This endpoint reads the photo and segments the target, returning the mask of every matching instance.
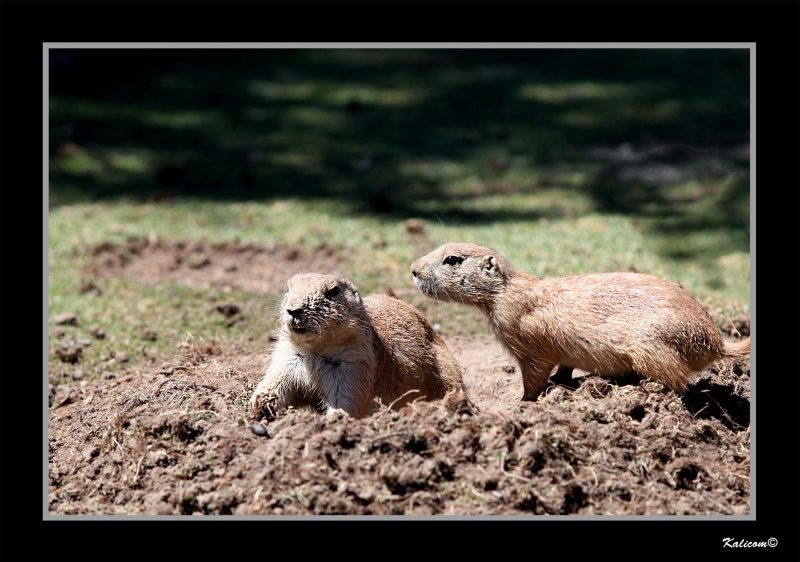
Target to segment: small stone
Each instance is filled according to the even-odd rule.
[[[106,334],[99,327],[95,326],[94,326],[90,328],[89,329],[89,333],[94,337],[97,339],[104,339]]]
[[[65,313],[58,315],[55,319],[55,324],[60,325],[77,325],[77,318],[75,314],[69,313]]]
[[[79,384],[81,388],[84,388],[89,385],[88,381],[84,380],[81,380],[81,381]]]
[[[75,380],[79,380],[83,378],[84,374],[83,370],[77,369],[72,373],[72,378]]]
[[[441,332],[442,328],[441,324],[439,323],[434,323],[433,325],[433,329],[437,332]]]
[[[258,423],[255,423],[250,426],[251,431],[255,434],[259,436],[263,436],[267,435],[267,433],[266,429],[262,425]]]
[[[116,378],[116,375],[113,373],[108,371],[104,371],[101,375],[101,379],[104,380],[111,380]]]
[[[87,347],[91,346],[93,340],[89,339],[81,339],[77,341],[78,345],[82,346],[83,347]]]
[[[124,352],[120,352],[115,354],[115,358],[117,362],[122,363],[126,362],[130,359],[129,358],[128,354]]]

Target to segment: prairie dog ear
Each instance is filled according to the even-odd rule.
[[[494,256],[490,255],[482,256],[479,263],[482,270],[487,273],[495,272],[499,272],[501,273],[498,261]]]
[[[350,281],[346,279],[341,279],[342,283],[350,290],[351,290],[357,303],[359,304],[363,304],[358,288]]]

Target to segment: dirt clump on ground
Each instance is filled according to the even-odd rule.
[[[173,281],[186,285],[202,288],[240,289],[258,294],[279,294],[286,290],[286,282],[293,272],[299,271],[325,273],[336,273],[341,262],[333,247],[324,244],[312,252],[294,247],[270,247],[234,242],[215,244],[196,242],[151,243],[147,239],[133,238],[126,243],[118,244],[103,242],[89,247],[87,253],[93,258],[86,274],[102,277],[126,277],[150,283]]]
[[[49,510],[51,514],[428,515],[478,515],[655,514],[744,515],[750,513],[750,361],[715,365],[696,376],[685,395],[679,396],[639,376],[612,381],[577,370],[569,380],[556,380],[536,402],[518,402],[522,392],[519,370],[490,335],[444,339],[464,368],[468,397],[455,395],[433,402],[415,402],[396,413],[386,409],[359,421],[342,414],[327,416],[304,410],[281,411],[272,421],[251,419],[247,402],[268,361],[270,352],[207,342],[186,344],[173,359],[157,367],[126,361],[114,378],[87,381],[83,375],[54,389],[49,412]],[[220,257],[205,246],[212,264]]]

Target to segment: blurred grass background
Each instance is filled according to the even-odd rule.
[[[390,287],[441,325],[444,334],[489,332],[474,311],[426,301],[412,284],[409,264],[446,240],[474,241],[502,251],[517,268],[542,276],[633,269],[679,281],[716,314],[731,316],[750,312],[749,49],[578,49],[394,50],[296,49],[220,50],[76,49],[49,51],[49,290],[51,340],[62,333],[83,338],[89,325],[98,325],[108,336],[83,353],[87,370],[114,369],[113,353],[167,355],[184,337],[265,345],[276,295],[222,294],[172,284],[148,285],[127,279],[95,280],[102,294],[82,293],[77,289],[87,277],[87,246],[103,241],[122,242],[131,237],[293,245],[310,249],[332,244],[343,258],[342,272],[367,293]],[[245,304],[250,322],[226,327],[223,317],[209,312],[209,302],[220,297]],[[423,236],[405,231],[402,221],[416,216],[427,222]],[[64,311],[78,315],[78,326],[55,327],[53,318]],[[59,383],[74,367],[51,362],[51,382]],[[160,338],[142,343],[141,328],[154,328]]]

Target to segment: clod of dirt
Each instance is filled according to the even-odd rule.
[[[217,355],[221,353],[222,349],[217,343],[213,342],[203,342],[196,347],[197,355],[202,358],[203,357],[207,357]]]
[[[91,326],[88,331],[91,335],[97,339],[104,339],[106,334],[103,330],[96,326]]]
[[[90,280],[84,280],[79,288],[79,293],[84,294],[93,294],[97,296],[103,295],[101,289]]]
[[[157,333],[148,327],[144,327],[141,332],[141,336],[140,336],[143,340],[152,341],[157,341]]]
[[[71,363],[73,364],[79,361],[82,357],[83,352],[82,347],[78,347],[69,343],[61,343],[56,346],[53,353],[56,359],[57,359],[65,363]]]
[[[404,221],[403,225],[406,231],[407,232],[413,234],[423,234],[425,229],[425,221],[421,219],[417,218],[411,218]]]
[[[216,306],[216,311],[217,311],[227,318],[230,318],[241,311],[238,305],[230,303],[224,303]]]
[[[129,361],[129,355],[125,352],[119,352],[114,355],[115,360],[120,363],[124,363]]]
[[[65,313],[57,315],[54,320],[55,324],[60,325],[77,325],[77,318],[75,314],[71,313]]]
[[[93,340],[89,339],[79,339],[81,340],[77,340],[77,344],[82,347],[87,347],[91,346]]]
[[[211,262],[210,258],[206,254],[198,252],[191,253],[185,258],[184,263],[190,268],[194,269],[198,269],[210,264]]]

